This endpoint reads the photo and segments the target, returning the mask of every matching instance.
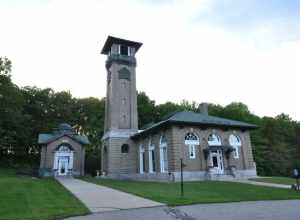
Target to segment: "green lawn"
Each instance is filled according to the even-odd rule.
[[[16,176],[13,171],[0,170],[0,220],[41,220],[60,219],[64,217],[78,215],[83,215],[89,213],[88,209],[68,191],[61,185],[57,181],[52,178],[40,179],[22,176]]]
[[[180,183],[168,183],[148,182],[128,181],[124,181],[104,179],[97,179],[90,177],[85,177],[83,180],[106,186],[128,192],[163,203],[173,206],[176,205],[183,205],[199,203],[208,203],[231,202],[245,201],[266,200],[277,200],[296,199],[300,199],[300,193],[292,190],[268,187],[258,186],[248,184],[228,182],[213,181],[195,182],[188,182],[184,184],[185,195],[182,199],[180,196]]]
[[[280,184],[291,185],[296,183],[295,179],[294,178],[282,177],[264,177],[262,178],[254,178],[249,180],[251,180],[259,182],[263,182],[270,183]]]

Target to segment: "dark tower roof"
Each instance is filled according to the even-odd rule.
[[[137,53],[138,49],[142,46],[142,43],[128,40],[114,37],[109,35],[102,49],[101,54],[108,54],[108,53],[110,49],[113,44],[118,44],[128,46],[135,48],[135,49]]]

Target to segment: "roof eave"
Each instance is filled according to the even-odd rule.
[[[169,122],[170,121],[165,121],[157,125],[144,130],[131,136],[130,138],[133,140],[135,140],[141,137],[153,132],[158,129],[162,127],[164,127],[168,126]]]
[[[120,44],[122,43],[127,45],[130,46],[134,47],[136,51],[137,52],[142,45],[142,43],[141,42],[137,42],[124,39],[111,36],[108,36],[106,41],[101,51],[101,54],[107,55],[109,51],[110,48],[114,42]]]
[[[215,127],[228,128],[236,128],[250,130],[258,128],[256,125],[229,125],[213,123],[207,123],[193,122],[189,122],[173,120],[171,120],[168,122],[173,124],[188,125],[198,125]]]

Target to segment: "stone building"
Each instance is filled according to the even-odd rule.
[[[85,151],[84,145],[90,144],[89,143],[88,137],[79,135],[74,131],[70,125],[66,124],[60,124],[59,127],[49,134],[39,134],[38,143],[41,147],[40,174],[42,176],[66,176],[75,175],[77,176],[84,175]]]
[[[137,98],[136,85],[136,60],[135,56],[142,43],[122,39],[109,36],[102,50],[102,54],[107,55],[106,67],[107,73],[107,88],[105,118],[105,132],[103,137],[102,156],[102,174],[111,178],[169,181],[178,181],[180,177],[181,160],[184,164],[183,175],[186,180],[225,179],[256,177],[256,167],[253,159],[250,135],[250,130],[255,129],[255,125],[208,115],[207,103],[203,103],[199,106],[201,114],[187,111],[174,113],[168,116],[163,120],[143,130],[138,130]]]

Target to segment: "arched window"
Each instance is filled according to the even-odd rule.
[[[151,173],[155,172],[156,168],[155,163],[155,146],[153,142],[152,143],[152,138],[150,138],[149,141],[149,147],[148,145],[149,153],[149,172]]]
[[[160,139],[160,169],[162,173],[168,171],[168,165],[167,148],[167,140],[165,136],[163,134]]]
[[[190,132],[185,135],[185,146],[186,144],[189,148],[189,158],[191,159],[195,159],[196,157],[196,150],[195,146],[200,144],[199,139],[194,133],[190,133]]]
[[[229,138],[229,143],[234,149],[233,153],[234,151],[233,157],[236,159],[240,158],[239,157],[239,147],[241,147],[242,143],[241,145],[241,141],[239,137],[235,135],[231,134]]]
[[[140,145],[139,148],[139,156],[140,154],[139,158],[140,160],[139,159],[140,163],[140,167],[139,171],[141,174],[145,172],[145,149],[143,145]]]
[[[210,134],[208,137],[208,145],[211,146],[220,146],[222,145],[221,140],[219,136],[215,134]]]
[[[59,145],[58,151],[61,152],[70,152],[71,150],[69,146],[65,144],[64,144],[60,146]]]
[[[128,153],[129,151],[129,145],[127,144],[123,144],[121,147],[121,152],[124,153]]]

